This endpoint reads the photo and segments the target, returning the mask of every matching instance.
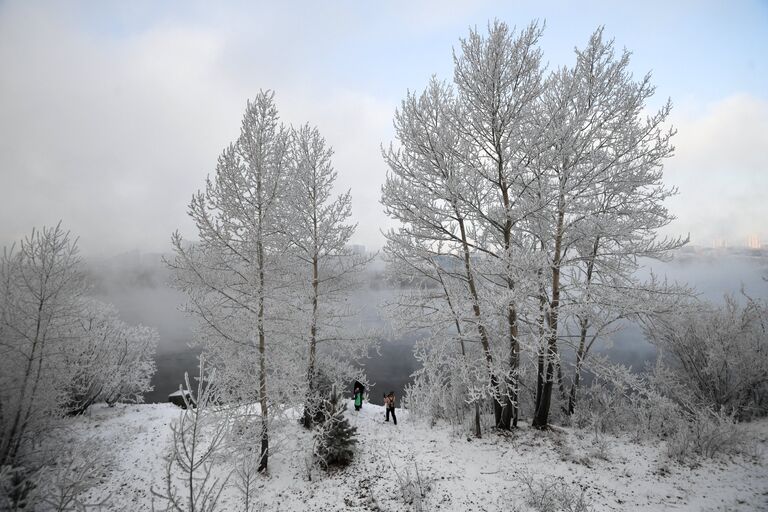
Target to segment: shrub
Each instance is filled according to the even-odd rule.
[[[715,412],[708,409],[703,409],[691,415],[670,438],[667,443],[667,453],[669,457],[679,462],[689,462],[699,456],[709,458],[723,455],[743,453],[749,443],[748,439],[738,426],[734,414],[728,414],[723,411]]]
[[[706,304],[693,308],[682,314],[678,313],[657,319],[648,329],[651,341],[659,348],[663,358],[653,375],[658,388],[692,414],[700,408],[733,410],[735,419],[739,421],[768,415],[768,305],[744,295],[744,303],[739,303],[734,296],[726,296],[723,306]]]
[[[518,474],[518,479],[526,486],[528,493],[526,503],[539,512],[591,512],[592,509],[586,496],[585,488],[569,484],[561,477],[548,476],[538,480],[528,473]]]
[[[398,486],[402,500],[407,505],[415,512],[421,512],[426,509],[426,502],[427,494],[431,487],[429,480],[423,478],[419,471],[417,463],[414,461],[413,466],[414,470],[411,472],[409,466],[406,465],[403,470],[398,470],[389,453],[387,453],[388,460],[397,478]]]

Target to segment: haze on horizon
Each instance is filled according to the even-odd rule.
[[[317,126],[334,149],[339,189],[352,188],[354,220],[359,224],[354,242],[376,250],[384,241],[379,231],[393,226],[378,201],[386,169],[379,148],[393,140],[392,116],[407,90],[422,90],[432,74],[451,81],[452,51],[471,26],[483,26],[494,17],[520,27],[535,19],[547,20],[542,47],[551,69],[572,62],[574,46],[583,46],[594,29],[604,24],[606,35],[633,52],[631,67],[636,76],[651,71],[657,90],[651,109],[672,98],[676,154],[665,166],[665,180],[681,192],[668,206],[679,219],[666,230],[670,234],[691,234],[692,243],[705,246],[722,239],[730,245],[744,245],[751,234],[768,243],[768,171],[765,157],[768,135],[768,6],[762,1],[651,3],[639,8],[602,1],[576,7],[564,1],[536,5],[513,2],[394,2],[375,6],[348,1],[331,4],[253,5],[242,1],[213,8],[202,2],[31,3],[14,0],[0,3],[0,244],[8,245],[38,227],[60,221],[78,237],[85,256],[107,256],[127,251],[168,252],[170,233],[179,228],[187,238],[196,235],[185,210],[192,193],[202,187],[221,150],[237,136],[245,102],[261,89],[274,89],[282,118],[287,124],[307,121]]]

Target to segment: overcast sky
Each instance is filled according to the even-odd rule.
[[[185,211],[192,193],[202,186],[223,147],[236,138],[246,101],[262,89],[273,88],[283,121],[316,124],[334,148],[339,188],[352,188],[354,219],[360,224],[354,241],[376,249],[383,243],[379,231],[390,225],[377,201],[385,170],[378,147],[392,139],[392,114],[408,90],[422,90],[432,74],[449,80],[452,76],[452,49],[472,26],[484,27],[494,17],[518,27],[538,18],[547,24],[542,46],[550,68],[573,62],[573,46],[584,46],[593,29],[604,24],[606,34],[634,53],[631,66],[637,76],[652,70],[657,92],[650,107],[659,107],[669,96],[674,104],[676,156],[666,164],[666,182],[678,186],[681,194],[669,204],[678,218],[669,232],[691,235],[694,243],[707,246],[717,237],[739,245],[753,232],[768,243],[768,1],[720,2],[617,2],[363,1],[303,2],[30,2],[0,1],[0,244],[5,245],[37,227],[62,221],[78,236],[85,255],[107,256],[134,249],[153,252],[169,251],[169,234],[177,228],[190,238],[195,233]]]

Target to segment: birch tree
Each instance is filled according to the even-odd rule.
[[[187,244],[177,231],[172,239],[176,257],[170,264],[175,270],[175,285],[189,295],[188,310],[201,320],[201,334],[213,365],[219,369],[223,387],[257,401],[260,407],[261,435],[260,472],[268,469],[271,394],[269,381],[272,370],[269,358],[280,354],[275,349],[279,339],[281,272],[276,270],[280,264],[280,240],[281,194],[286,185],[289,132],[279,121],[272,91],[262,91],[247,106],[238,139],[224,150],[219,158],[214,177],[206,180],[205,189],[194,194],[188,211],[197,226],[199,243]]]
[[[356,311],[347,303],[350,290],[358,281],[356,277],[370,260],[365,255],[356,253],[348,245],[357,225],[349,223],[351,212],[351,194],[348,190],[334,197],[337,174],[332,165],[332,150],[316,128],[305,125],[292,131],[289,160],[290,172],[290,187],[285,199],[285,216],[282,223],[289,249],[287,256],[296,260],[296,265],[290,265],[296,278],[294,296],[295,311],[294,317],[301,329],[297,334],[300,339],[306,340],[306,360],[305,399],[303,421],[305,427],[310,428],[322,402],[317,374],[321,369],[325,377],[335,383],[355,377],[362,378],[349,363],[367,356],[371,338],[352,335],[349,323]]]

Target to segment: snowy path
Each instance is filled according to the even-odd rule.
[[[762,439],[754,460],[709,461],[693,469],[664,461],[663,446],[649,446],[610,438],[605,459],[596,454],[590,434],[578,431],[538,432],[524,427],[506,436],[490,434],[480,440],[453,437],[447,427],[432,427],[411,421],[407,411],[398,409],[398,426],[384,422],[384,407],[366,404],[360,412],[348,411],[350,422],[358,428],[360,444],[355,461],[349,468],[327,475],[317,470],[311,483],[306,480],[303,446],[309,439],[307,433],[294,424],[289,425],[283,448],[270,459],[270,475],[262,480],[259,498],[266,511],[305,511],[362,510],[397,511],[415,509],[403,503],[396,473],[415,475],[416,465],[427,492],[423,510],[468,511],[533,510],[525,504],[529,491],[521,479],[527,474],[538,480],[556,477],[584,492],[595,511],[735,511],[768,510],[768,420],[753,425]],[[118,465],[105,482],[90,493],[93,498],[112,493],[116,501],[109,510],[150,510],[150,487],[161,485],[164,454],[169,444],[169,422],[178,418],[179,410],[167,404],[97,408],[90,417],[81,419],[83,432],[103,439],[114,447]],[[224,510],[239,511],[234,491],[224,498]]]

